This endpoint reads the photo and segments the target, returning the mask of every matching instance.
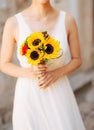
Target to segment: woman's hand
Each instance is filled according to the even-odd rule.
[[[33,67],[34,72],[36,76],[38,79],[43,76],[46,72],[47,68],[47,65],[45,64],[40,64],[38,65]]]
[[[60,68],[50,71],[48,71],[42,74],[43,76],[40,77],[39,82],[39,86],[40,88],[44,88],[44,89],[48,87],[57,81],[62,75]]]

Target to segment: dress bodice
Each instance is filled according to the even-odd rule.
[[[53,38],[57,39],[60,43],[61,49],[62,49],[64,53],[65,54],[60,57],[61,58],[54,59],[50,59],[47,64],[48,65],[48,69],[54,69],[58,67],[60,67],[65,64],[67,64],[70,60],[70,53],[67,37],[67,35],[65,23],[66,12],[62,11],[61,10],[56,24],[56,25],[52,34],[50,34]],[[31,65],[27,63],[27,58],[25,56],[21,56],[19,52],[20,47],[23,42],[26,38],[28,36],[33,33],[32,32],[31,30],[25,22],[25,21],[21,13],[19,13],[15,15],[17,19],[19,27],[19,39],[17,45],[17,57],[19,61],[21,66],[27,68],[31,67]]]

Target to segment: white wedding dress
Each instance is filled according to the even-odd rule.
[[[76,100],[69,82],[67,76],[64,76],[59,79],[53,84],[45,90],[38,87],[38,83],[37,79],[21,78],[23,77],[18,78],[17,81],[15,91],[14,101],[13,110],[13,130],[85,130],[84,124],[80,114]],[[51,60],[50,59],[47,65],[49,70],[57,68],[68,63],[69,61],[69,48],[68,44],[66,31],[65,26],[65,18],[66,14],[64,11],[60,11],[60,13],[53,34],[52,32],[52,36],[60,41],[61,47],[65,53],[65,57],[63,56],[57,59]],[[27,68],[31,67],[31,65],[28,65],[26,57],[19,54],[19,50],[20,46],[26,37],[32,33],[32,32],[27,25],[21,13],[17,13],[16,16],[18,22],[19,28],[19,39],[17,49],[17,57],[22,67]]]

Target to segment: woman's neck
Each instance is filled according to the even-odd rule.
[[[32,3],[29,9],[30,9],[30,11],[34,14],[36,15],[34,16],[39,16],[37,17],[42,18],[48,16],[54,9],[50,4],[49,2],[48,2],[44,4],[36,3],[37,2],[32,2]]]

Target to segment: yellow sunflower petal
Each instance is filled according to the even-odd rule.
[[[27,39],[27,41],[29,48],[32,48],[34,46],[35,47],[39,47],[43,42],[44,38],[42,33],[40,32],[35,32],[31,34]]]
[[[39,50],[35,49],[36,50],[32,49],[29,49],[27,52],[26,56],[28,60],[28,64],[37,65],[39,62],[40,64],[40,60],[41,61],[43,57],[43,52],[42,54]]]
[[[44,48],[45,48],[45,55],[44,55],[44,58],[50,59],[50,58],[57,58],[59,54],[59,51],[60,51],[60,43],[58,41],[52,38],[51,36],[49,39],[46,40],[45,44],[44,44]],[[47,48],[47,46],[49,47]],[[47,53],[48,50],[48,53]],[[49,49],[47,50],[47,49]]]

